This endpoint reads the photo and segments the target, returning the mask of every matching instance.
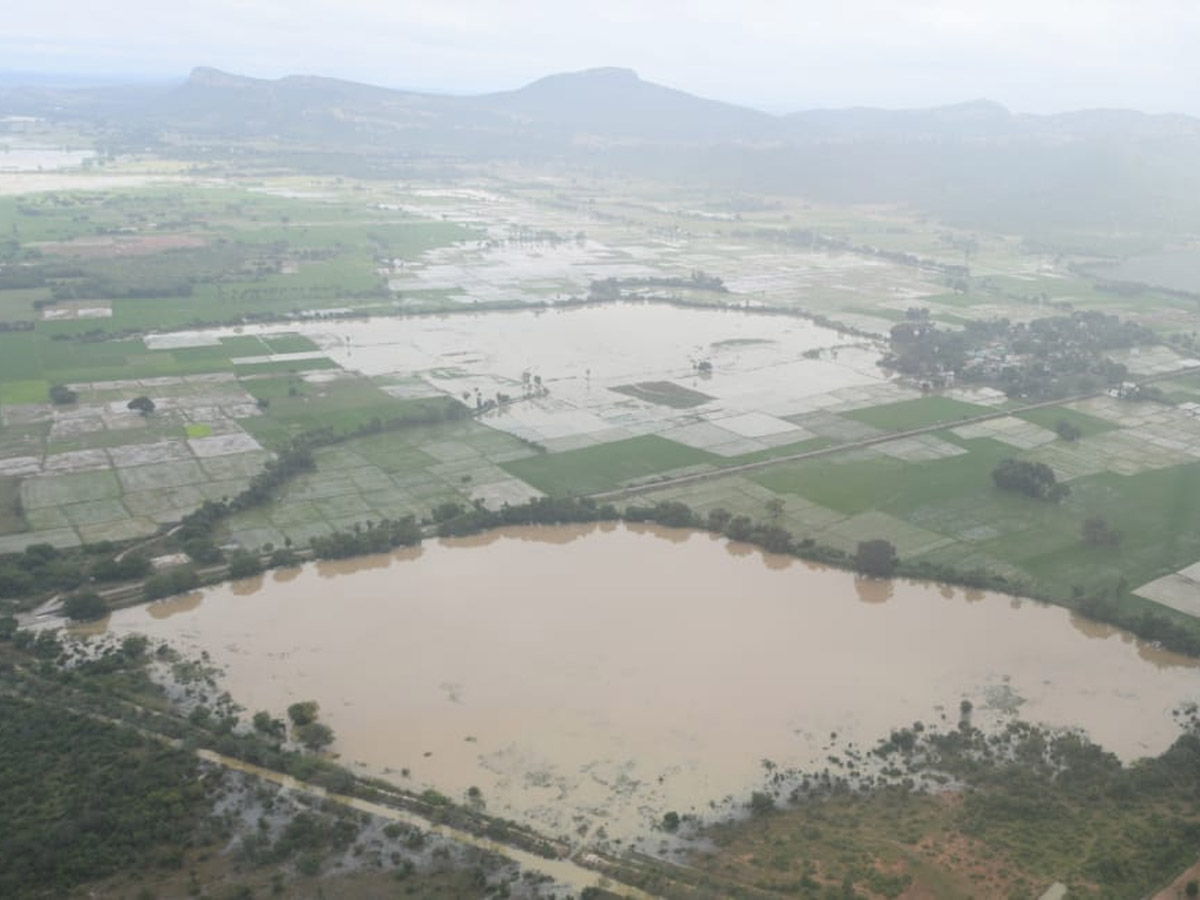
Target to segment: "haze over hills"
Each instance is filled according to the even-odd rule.
[[[356,157],[361,174],[397,175],[418,162],[567,161],[635,175],[696,180],[748,190],[792,192],[831,202],[904,203],[963,224],[1021,229],[1131,229],[1173,231],[1200,226],[1200,119],[1122,110],[1091,110],[1051,115],[1016,114],[986,99],[931,109],[887,110],[865,108],[801,111],[783,117],[704,98],[643,80],[628,69],[603,68],[548,76],[517,90],[466,97],[404,91],[321,77],[250,78],[201,67],[181,85],[145,85],[67,89],[46,85],[0,88],[0,113],[70,119],[96,130],[99,138],[117,149],[161,143],[166,150],[194,157],[198,140],[211,158],[248,140],[272,142],[281,152],[306,155],[314,166],[322,153]]]

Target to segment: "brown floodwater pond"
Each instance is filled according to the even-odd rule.
[[[893,728],[919,720],[953,728],[962,698],[972,700],[976,724],[987,726],[1011,714],[1048,725],[1077,727],[1126,760],[1163,751],[1179,733],[1170,712],[1196,696],[1200,681],[1195,663],[1036,602],[924,583],[877,582],[763,553],[701,533],[606,525],[511,529],[343,563],[316,563],[113,614],[106,627],[117,634],[140,632],[190,651],[206,650],[227,672],[224,686],[250,711],[266,709],[279,716],[296,700],[316,699],[343,761],[416,787],[431,785],[459,799],[471,785],[480,788],[489,810],[562,834],[602,823],[611,836],[641,833],[667,809],[704,812],[727,796],[743,798],[763,781],[763,761],[820,769],[851,741],[866,750]]]

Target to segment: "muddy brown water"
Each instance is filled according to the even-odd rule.
[[[106,627],[116,633],[141,632],[193,651],[205,650],[227,670],[225,687],[250,711],[266,709],[279,716],[296,700],[316,699],[343,761],[414,787],[430,785],[459,799],[477,785],[492,812],[526,821],[556,836],[602,825],[610,836],[641,834],[667,810],[710,812],[710,801],[744,797],[763,782],[763,762],[821,768],[850,742],[867,749],[890,729],[919,720],[954,727],[962,698],[974,703],[976,724],[986,726],[1014,713],[1031,721],[1079,728],[1126,760],[1163,751],[1179,733],[1170,712],[1200,694],[1197,663],[1033,601],[924,583],[870,581],[694,532],[613,525],[518,528],[340,563],[316,563],[113,614]]]

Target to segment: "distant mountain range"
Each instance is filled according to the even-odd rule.
[[[933,109],[887,110],[864,108],[806,111],[780,116],[703,98],[643,80],[628,69],[605,68],[545,77],[517,90],[466,97],[403,91],[321,77],[293,76],[268,81],[198,67],[183,84],[64,88],[53,84],[0,87],[0,115],[26,115],[75,121],[117,148],[155,145],[167,152],[198,156],[269,148],[312,165],[346,166],[351,159],[357,174],[398,174],[415,165],[496,160],[581,162],[605,171],[690,180],[753,191],[795,192],[818,200],[905,203],[966,224],[1006,227],[1026,232],[1067,228],[1175,232],[1200,226],[1200,118],[1119,110],[1092,110],[1045,116],[1015,114],[985,99]]]

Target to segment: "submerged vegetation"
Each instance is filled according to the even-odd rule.
[[[748,820],[709,829],[717,849],[698,854],[698,865],[707,873],[752,885],[754,889],[729,896],[782,895],[821,898],[828,896],[902,896],[910,887],[933,897],[987,896],[1011,898],[1037,896],[1055,880],[1068,884],[1071,897],[1123,898],[1149,896],[1171,875],[1194,863],[1200,819],[1190,801],[1200,776],[1200,738],[1193,720],[1168,752],[1128,766],[1076,733],[1047,730],[1016,721],[995,732],[984,732],[969,724],[970,704],[959,727],[943,731],[920,723],[895,731],[866,755],[847,750],[845,762],[823,773],[775,773],[764,791],[784,802]],[[686,892],[673,892],[666,881],[665,896],[692,896]]]

